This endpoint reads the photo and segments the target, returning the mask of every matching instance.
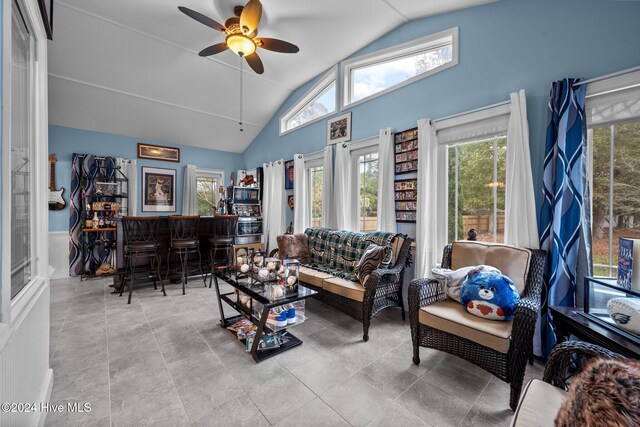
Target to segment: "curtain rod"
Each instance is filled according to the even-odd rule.
[[[572,87],[579,87],[579,86],[595,82],[614,77],[622,75],[631,73],[636,71],[640,71],[640,66],[635,67],[624,70],[616,72],[586,80],[575,83]]]
[[[438,122],[450,119],[469,114],[501,106],[510,104],[510,99],[509,101],[505,101],[494,104],[487,106],[459,113],[433,120],[433,122]]]

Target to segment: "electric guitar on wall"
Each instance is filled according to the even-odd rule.
[[[63,197],[64,191],[64,187],[56,191],[55,184],[55,171],[56,157],[54,153],[49,156],[50,170],[49,199],[49,210],[61,210],[65,208],[66,204]]]

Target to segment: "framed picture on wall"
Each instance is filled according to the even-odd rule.
[[[142,167],[142,189],[143,201],[142,212],[176,212],[176,169]]]
[[[294,162],[295,161],[291,160],[289,161],[285,161],[285,188],[286,190],[290,190],[294,188]]]
[[[351,140],[351,112],[349,112],[328,120],[327,127],[327,145],[339,143],[349,141]]]
[[[138,143],[138,158],[151,160],[155,160],[176,162],[180,162],[180,149],[173,147],[166,147],[143,143]]]

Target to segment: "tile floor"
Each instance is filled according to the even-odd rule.
[[[402,323],[398,309],[387,309],[372,320],[369,342],[363,343],[361,324],[315,300],[307,304],[308,321],[295,327],[294,333],[305,341],[303,345],[257,365],[231,333],[218,327],[219,316],[214,289],[204,288],[198,280],[190,284],[184,297],[178,285],[167,286],[167,298],[150,286],[135,290],[131,306],[126,304],[126,298],[111,294],[110,279],[83,281],[67,279],[51,282],[51,366],[55,372],[51,402],[90,402],[92,411],[83,413],[50,413],[45,421],[47,426],[179,426],[190,425],[209,426],[420,426],[509,426],[512,414],[508,407],[509,387],[486,372],[456,357],[428,349],[421,349],[421,364],[416,366],[411,363],[412,352],[408,322]],[[529,366],[525,381],[542,375],[542,365]]]

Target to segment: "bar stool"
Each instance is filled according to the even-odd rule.
[[[162,290],[165,296],[164,284],[161,277],[160,268],[161,258],[157,238],[159,226],[159,216],[142,217],[130,216],[124,216],[122,221],[124,229],[124,233],[125,243],[124,247],[125,267],[125,277],[123,282],[130,278],[129,289],[128,304],[130,304],[135,280],[136,273],[145,272],[149,274],[144,278],[152,278],[154,285],[154,289],[158,289],[156,281],[159,280],[162,286]],[[140,258],[145,258],[149,261],[149,266],[139,268],[137,264]],[[124,282],[120,291],[120,296],[122,296],[124,290],[125,284]]]
[[[209,284],[209,288],[211,288],[213,277],[216,271],[229,269],[233,264],[233,246],[235,242],[235,233],[237,221],[237,217],[230,217],[220,220],[221,225],[215,229],[216,235],[208,239],[210,246],[211,275]],[[222,256],[218,256],[220,252]]]
[[[179,269],[181,276],[183,295],[185,294],[185,286],[188,280],[189,267],[192,267],[191,271],[199,270],[205,286],[206,286],[206,279],[203,274],[201,266],[201,255],[199,247],[198,232],[200,215],[190,216],[171,215],[168,217],[169,223],[171,241],[167,256],[167,278],[170,270],[170,257],[172,253],[177,254],[180,261]],[[197,266],[189,266],[189,255],[198,253],[198,262]]]

